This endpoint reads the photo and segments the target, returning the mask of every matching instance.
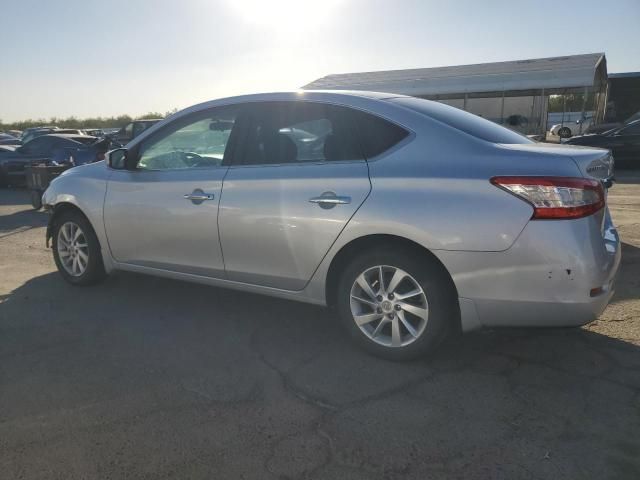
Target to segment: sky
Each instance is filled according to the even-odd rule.
[[[212,99],[246,93],[296,89],[317,78],[333,73],[445,66],[599,52],[606,52],[608,72],[640,71],[640,0],[424,0],[88,0],[2,0],[0,37],[4,58],[0,68],[0,120],[6,122],[32,118],[140,115],[150,111],[164,112]]]

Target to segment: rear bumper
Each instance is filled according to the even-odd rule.
[[[530,222],[510,249],[502,252],[434,252],[448,269],[458,290],[462,316],[462,328],[466,331],[481,327],[524,327],[579,326],[593,321],[606,307],[614,293],[615,281],[621,258],[621,248],[618,234],[606,210],[597,215],[576,220]]]

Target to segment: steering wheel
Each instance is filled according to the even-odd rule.
[[[197,153],[193,152],[180,152],[180,156],[183,161],[188,165],[191,167],[196,166],[199,162],[203,160],[203,157]]]

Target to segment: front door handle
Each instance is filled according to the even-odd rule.
[[[347,196],[339,196],[332,192],[325,192],[320,196],[309,198],[309,202],[318,204],[321,208],[325,209],[329,209],[334,207],[340,204],[351,204],[351,197]]]
[[[214,199],[214,194],[206,193],[200,189],[195,189],[192,193],[183,195],[183,199],[184,198],[191,201],[195,204],[200,204],[205,201]]]

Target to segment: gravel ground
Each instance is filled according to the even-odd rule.
[[[73,288],[62,281],[44,244],[45,214],[30,211],[26,191],[0,189],[0,479],[188,478],[435,479],[639,479],[640,466],[640,177],[625,176],[610,192],[610,205],[624,242],[623,263],[615,299],[598,321],[580,329],[482,331],[448,342],[433,359],[403,364],[388,363],[368,356],[353,348],[328,311],[316,307],[197,285],[130,274],[114,275],[98,288]]]

